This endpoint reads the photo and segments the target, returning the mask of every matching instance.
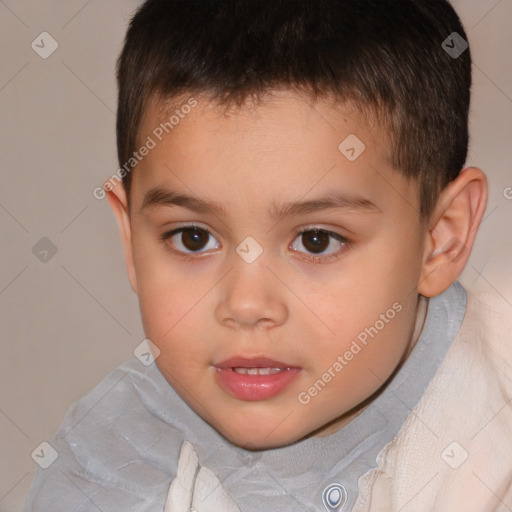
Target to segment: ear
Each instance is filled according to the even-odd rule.
[[[113,187],[109,182],[105,182],[104,188],[107,192],[107,197],[111,208],[117,220],[120,230],[124,248],[125,258],[125,262],[130,283],[132,289],[137,295],[137,282],[133,257],[131,238],[131,224],[126,191],[122,184],[118,184]]]
[[[449,183],[441,193],[429,223],[421,276],[418,291],[421,295],[432,297],[443,293],[459,277],[467,262],[481,221],[487,204],[488,187],[485,175],[480,169],[471,167],[463,170],[456,179]]]

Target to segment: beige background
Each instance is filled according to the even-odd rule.
[[[116,170],[115,123],[116,96],[114,67],[130,12],[139,4],[134,0],[0,0],[0,41],[3,62],[0,68],[0,234],[0,324],[2,328],[2,356],[0,360],[0,512],[20,511],[36,465],[29,455],[40,443],[53,435],[71,403],[85,394],[112,369],[132,356],[134,348],[144,339],[136,298],[128,286],[117,227],[105,200],[97,201],[91,191]],[[487,172],[490,183],[490,196],[487,213],[462,281],[469,288],[485,287],[502,296],[512,315],[512,47],[512,0],[459,0],[454,2],[466,26],[474,58],[474,91],[471,124],[472,139],[468,164],[479,165]],[[33,40],[46,30],[60,45],[51,56],[44,60],[30,47]],[[40,261],[31,250],[42,237],[48,237],[58,250],[47,262]]]

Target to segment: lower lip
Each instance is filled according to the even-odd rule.
[[[300,369],[296,368],[286,369],[274,374],[264,375],[258,375],[238,374],[231,368],[216,368],[216,378],[218,383],[222,389],[236,398],[248,401],[256,401],[269,399],[277,395],[286,388],[299,373]]]

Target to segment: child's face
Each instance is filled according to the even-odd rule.
[[[263,105],[222,116],[213,104],[201,99],[160,143],[153,131],[173,114],[163,115],[152,101],[140,130],[142,144],[151,136],[157,144],[139,164],[133,174],[131,224],[133,259],[128,255],[132,284],[138,294],[145,334],[162,351],[156,361],[162,373],[190,407],[232,442],[245,447],[266,448],[288,444],[316,431],[325,433],[343,424],[357,406],[380,388],[408,350],[415,319],[425,234],[419,219],[416,186],[394,171],[386,158],[387,136],[379,127],[369,128],[347,109],[322,101],[315,105],[291,91],[281,91]],[[290,216],[272,217],[274,206],[319,200],[330,194],[345,198],[341,207],[322,208],[322,204],[290,209]],[[343,155],[337,146],[354,133],[367,148],[352,162],[360,150],[350,138]],[[266,375],[252,375],[243,369],[235,371],[231,367],[280,367]],[[191,196],[187,206],[170,204],[171,194]],[[225,212],[194,208],[198,200],[215,204]],[[164,234],[191,224],[198,228],[170,235],[165,241]],[[248,361],[228,362],[233,358],[253,359],[262,358],[274,361]],[[295,234],[306,227],[305,235]]]

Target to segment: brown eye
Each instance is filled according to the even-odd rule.
[[[329,245],[330,239],[329,235],[323,231],[309,231],[302,233],[301,240],[305,248],[309,251],[315,253],[321,253],[326,250]]]
[[[205,245],[208,239],[209,235],[202,230],[196,229],[186,229],[181,232],[181,242],[185,248],[191,251],[197,251],[202,249]]]
[[[212,234],[208,230],[195,226],[185,227],[176,229],[162,235],[162,239],[171,245],[176,250],[185,254],[189,254],[199,252],[204,252],[204,248],[210,249],[217,248],[210,243],[210,239],[215,240]]]
[[[325,259],[337,256],[348,244],[348,240],[339,234],[324,230],[318,229],[305,229],[298,232],[295,240],[291,247],[294,251],[303,252],[305,256],[316,259]]]

